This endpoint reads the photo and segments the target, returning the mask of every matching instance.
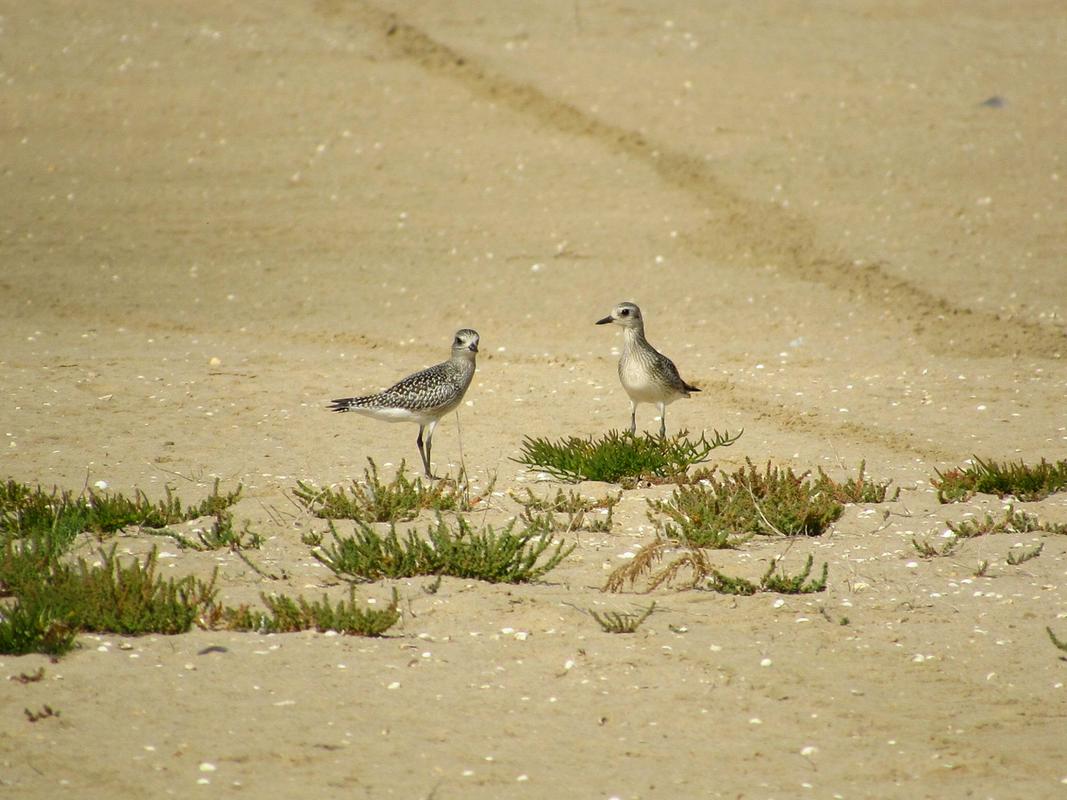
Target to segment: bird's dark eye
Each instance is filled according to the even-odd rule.
[[[627,316],[631,313],[629,309],[623,309],[619,312],[621,316]]]

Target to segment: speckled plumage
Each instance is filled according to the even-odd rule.
[[[619,379],[631,400],[631,434],[636,432],[636,410],[638,405],[644,402],[657,404],[661,419],[660,437],[665,437],[665,408],[667,404],[701,390],[682,379],[673,361],[655,349],[645,338],[642,314],[638,306],[630,302],[622,302],[614,308],[611,315],[600,320],[596,324],[619,323],[624,329],[624,343],[618,366]]]
[[[460,401],[474,373],[473,364],[455,363],[450,360],[419,371],[403,379],[391,387],[377,394],[332,401],[331,409],[338,411],[355,411],[374,415],[378,412],[406,412],[413,416],[441,416],[456,407]]]
[[[455,335],[449,360],[411,374],[389,388],[374,395],[336,399],[327,407],[331,410],[341,412],[351,411],[390,422],[410,421],[419,424],[417,444],[427,477],[431,477],[430,458],[433,431],[441,418],[459,406],[472,380],[475,370],[479,339],[478,333],[470,329],[460,329]],[[424,430],[426,434],[424,449],[423,437]]]

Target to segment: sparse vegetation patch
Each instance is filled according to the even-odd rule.
[[[706,461],[715,449],[732,445],[739,439],[743,431],[733,435],[713,431],[710,440],[705,432],[696,440],[690,439],[687,430],[664,439],[647,434],[636,435],[613,430],[599,437],[567,437],[554,442],[544,438],[524,437],[518,462],[530,468],[543,470],[558,479],[570,482],[599,481],[631,486],[639,480],[663,481],[678,478],[689,466]]]
[[[348,599],[333,603],[325,595],[321,601],[308,602],[301,596],[295,600],[285,595],[273,595],[261,594],[261,599],[267,610],[263,611],[244,605],[237,608],[219,609],[212,622],[228,629],[272,633],[294,632],[312,629],[322,632],[333,631],[345,634],[374,637],[382,635],[400,620],[399,595],[394,588],[391,602],[385,609],[359,605],[352,590]]]
[[[236,551],[247,549],[258,549],[262,544],[262,535],[250,530],[247,521],[241,531],[234,528],[233,514],[226,510],[221,510],[215,513],[215,521],[208,530],[194,530],[195,540],[173,529],[164,529],[158,532],[170,536],[184,549],[203,551],[225,549]]]
[[[325,519],[348,519],[367,523],[408,521],[414,519],[421,510],[448,511],[469,511],[491,493],[492,484],[479,494],[472,497],[466,475],[462,471],[458,479],[446,477],[426,484],[420,476],[410,480],[405,474],[405,462],[401,462],[400,467],[392,481],[384,482],[379,478],[377,466],[373,460],[368,459],[369,467],[364,469],[364,481],[353,481],[351,487],[320,489],[301,481],[292,492],[299,503],[316,516]]]
[[[567,531],[586,530],[594,532],[606,532],[611,530],[613,522],[613,509],[620,502],[622,495],[621,491],[616,495],[606,495],[600,498],[587,498],[574,491],[564,493],[562,489],[558,489],[554,497],[538,497],[527,487],[524,498],[512,492],[512,497],[521,505],[520,520],[529,525],[544,525],[550,531]]]
[[[711,562],[708,551],[700,547],[686,546],[679,549],[677,544],[661,538],[640,550],[633,559],[614,570],[603,587],[603,591],[620,592],[627,586],[634,587],[640,579],[646,583],[643,591],[648,592],[665,585],[670,585],[682,575],[689,575],[679,588],[690,589],[700,587],[726,594],[750,595],[759,592],[774,592],[786,594],[797,594],[819,592],[825,589],[828,573],[828,564],[824,563],[819,577],[809,580],[814,558],[809,556],[804,568],[794,576],[776,571],[781,558],[773,558],[767,572],[755,583],[744,578],[726,576]],[[657,571],[656,566],[672,551],[678,555]]]
[[[184,632],[216,612],[214,577],[206,582],[194,577],[164,579],[158,573],[155,549],[143,561],[119,559],[114,546],[100,553],[100,563],[92,564],[81,558],[75,564],[63,559],[79,533],[90,532],[101,536],[133,525],[154,529],[206,516],[215,516],[216,526],[201,535],[197,549],[223,547],[239,548],[258,545],[258,536],[247,529],[236,533],[228,508],[239,499],[241,488],[221,494],[217,480],[210,495],[198,505],[185,505],[168,488],[164,500],[153,503],[138,489],[132,498],[118,493],[88,491],[78,494],[57,489],[48,491],[9,480],[0,485],[0,597],[11,598],[0,605],[0,652],[14,654],[37,652],[58,656],[74,648],[78,632],[93,631],[135,635],[147,633],[171,634]]]
[[[890,502],[899,499],[900,489],[895,489],[890,495],[889,490],[890,480],[880,482],[869,479],[865,472],[865,461],[861,461],[856,478],[850,477],[843,483],[838,482],[829,477],[820,466],[816,483],[816,488],[821,491],[826,491],[840,503],[845,504],[858,504]]]
[[[813,564],[813,555],[808,555],[804,567],[797,573],[793,575],[777,570],[779,559],[774,559],[757,584],[741,577],[729,577],[717,570],[713,570],[707,584],[708,589],[725,594],[750,595],[760,592],[771,592],[783,594],[804,594],[821,592],[825,590],[828,574],[828,564],[824,561],[819,578],[809,579]]]
[[[99,534],[111,533],[130,526],[160,528],[189,520],[221,513],[237,502],[243,489],[240,485],[230,493],[220,494],[217,479],[212,493],[197,505],[184,506],[169,486],[163,499],[153,504],[141,490],[136,490],[132,499],[122,494],[98,491],[90,489],[80,494],[56,489],[48,492],[39,486],[33,487],[9,480],[0,486],[0,535],[16,538],[43,533],[58,543],[69,544],[77,534],[87,531]]]
[[[652,602],[648,607],[638,612],[616,612],[612,611],[598,612],[591,609],[587,612],[599,625],[604,632],[620,634],[634,633],[640,626],[654,611],[656,603]]]
[[[1057,492],[1067,490],[1067,460],[1050,463],[1043,459],[1036,465],[1009,462],[999,463],[993,460],[983,460],[975,456],[972,464],[962,468],[950,469],[944,473],[937,471],[937,477],[930,481],[938,491],[938,499],[943,503],[965,501],[977,493],[995,494],[1001,497],[1012,496],[1023,502],[1037,501]]]
[[[667,501],[649,501],[651,509],[666,517],[666,522],[650,513],[650,519],[666,538],[700,547],[735,548],[754,535],[816,536],[822,534],[831,523],[840,517],[844,507],[837,496],[847,490],[824,475],[813,480],[807,472],[796,474],[792,469],[767,466],[761,471],[749,462],[735,473],[707,472],[695,474],[695,485],[679,487]],[[848,492],[860,494],[870,489],[856,489],[854,485]],[[861,467],[860,482],[864,481]]]
[[[1045,532],[1060,534],[1067,534],[1067,525],[1042,522],[1037,516],[1020,511],[1015,511],[1014,506],[1009,505],[1005,510],[1003,517],[997,519],[988,513],[981,519],[969,519],[957,523],[947,522],[946,526],[958,537],[969,538],[987,534]]]
[[[928,559],[939,557],[946,557],[955,553],[962,544],[963,539],[958,536],[949,537],[940,548],[926,540],[920,540],[914,537],[911,540],[913,546],[921,558]]]
[[[1010,551],[1006,557],[1006,561],[1009,565],[1016,566],[1038,557],[1041,553],[1045,543],[1040,543],[1034,547],[1027,550]]]
[[[75,630],[137,635],[147,633],[175,634],[188,631],[196,620],[215,601],[214,577],[208,583],[193,577],[163,579],[157,572],[157,554],[154,549],[142,562],[134,558],[124,565],[113,549],[101,553],[102,565],[91,565],[81,558],[76,565],[53,564],[47,583],[41,582],[25,587],[19,596],[19,603],[28,609],[39,611]]]
[[[0,652],[13,653],[42,652],[59,656],[73,648],[76,634],[83,631],[109,632],[132,635],[150,633],[174,634],[188,631],[196,620],[215,603],[214,578],[206,583],[193,577],[165,580],[156,573],[157,557],[154,548],[143,563],[135,559],[125,565],[116,557],[114,548],[101,554],[102,565],[91,565],[81,558],[75,566],[58,560],[38,561],[31,555],[29,560],[18,563],[20,548],[9,542],[4,554],[5,564],[15,576],[5,587],[15,598],[14,604],[0,608]],[[25,564],[35,563],[42,571],[33,575],[25,573]]]
[[[528,526],[516,534],[516,519],[500,530],[488,526],[476,531],[465,519],[457,518],[455,530],[440,517],[437,524],[428,528],[424,537],[411,530],[402,538],[393,527],[384,537],[366,523],[359,522],[353,536],[340,536],[331,523],[332,542],[319,542],[313,556],[340,576],[350,580],[363,581],[424,575],[442,575],[483,580],[492,583],[523,583],[537,580],[559,564],[576,547],[554,539],[542,524]]]

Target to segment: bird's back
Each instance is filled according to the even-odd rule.
[[[402,414],[406,412],[420,415],[441,416],[457,406],[470,383],[474,372],[473,363],[468,369],[464,363],[450,360],[413,373],[382,392],[367,396],[338,399],[331,402],[329,409],[336,411],[353,411],[367,413],[387,419],[392,411]]]

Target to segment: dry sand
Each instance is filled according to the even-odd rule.
[[[219,569],[224,598],[249,602],[262,591],[344,595],[299,539],[323,524],[300,513],[288,495],[299,478],[325,485],[360,477],[368,456],[390,468],[417,461],[414,428],[325,412],[329,398],[374,390],[445,356],[454,329],[476,327],[483,348],[467,404],[437,430],[434,455],[440,473],[465,465],[479,484],[497,477],[489,523],[515,513],[508,489],[556,490],[514,463],[522,436],[588,435],[626,424],[629,407],[615,376],[618,331],[592,326],[619,299],[642,304],[650,336],[704,392],[669,409],[669,428],[746,430],[718,464],[732,469],[750,459],[845,476],[859,464],[903,490],[897,503],[851,508],[826,536],[792,545],[785,563],[829,562],[829,589],[817,596],[732,598],[701,591],[603,595],[605,576],[652,536],[645,503],[667,488],[627,490],[611,534],[582,534],[577,551],[543,583],[509,588],[449,579],[431,596],[420,580],[398,582],[407,615],[386,639],[200,632],[173,637],[82,636],[82,648],[55,664],[42,657],[0,657],[3,678],[46,668],[41,683],[0,682],[0,794],[13,797],[140,798],[212,796],[418,798],[1038,798],[1067,796],[1067,666],[1044,634],[1048,624],[1067,638],[1067,536],[982,536],[951,557],[921,561],[910,543],[970,514],[1001,513],[997,497],[940,507],[928,478],[974,454],[1035,462],[1067,451],[1065,234],[1067,21],[1058,2],[786,3],[444,2],[0,3],[0,377],[1,477],[77,489],[102,479],[116,490],[203,497],[215,477],[246,489],[236,514],[268,539],[254,557],[279,580],[264,580],[233,555],[183,552],[163,541],[168,575]],[[765,540],[712,556],[726,573],[758,574],[787,545]],[[583,609],[628,610],[656,599],[658,611],[632,636],[603,634]],[[1020,506],[1050,522],[1067,522],[1067,497]],[[1042,556],[1017,567],[1004,561],[1011,548],[1042,541]],[[121,552],[144,553],[157,539],[134,534],[117,539]],[[22,711],[47,704],[61,715],[30,724]],[[391,584],[362,586],[360,597],[386,600]],[[638,423],[657,427],[646,405]]]

